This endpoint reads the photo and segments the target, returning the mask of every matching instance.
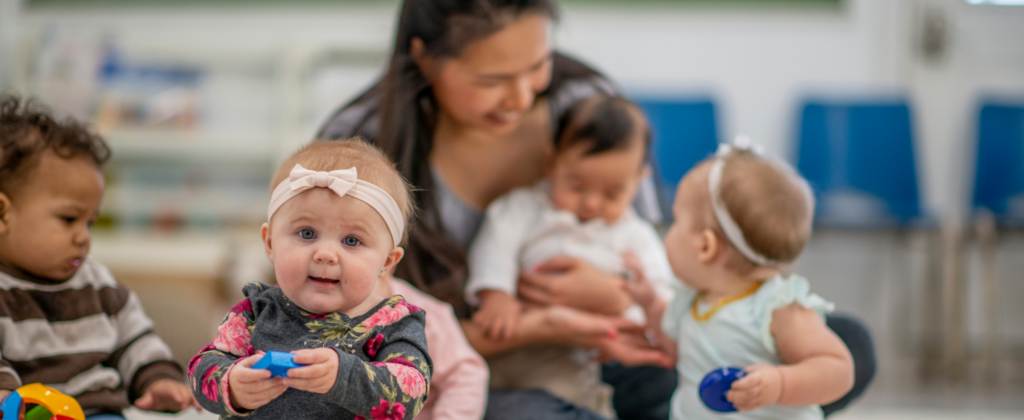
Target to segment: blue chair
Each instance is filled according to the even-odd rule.
[[[997,378],[999,373],[996,369],[1000,326],[999,315],[996,309],[1000,301],[1009,302],[1000,297],[1001,283],[1008,284],[1005,277],[1001,280],[997,270],[998,262],[999,230],[1024,228],[1024,99],[1015,103],[1004,101],[991,101],[982,104],[978,117],[975,174],[972,202],[975,230],[975,238],[980,254],[983,321],[982,354],[987,376]],[[1010,280],[1017,279],[1011,275]]]
[[[921,204],[915,152],[913,119],[910,107],[904,98],[848,99],[809,98],[800,105],[795,134],[794,166],[808,181],[816,195],[815,229],[823,227],[839,230],[855,230],[853,237],[863,238],[862,230],[883,231],[870,233],[871,247],[880,249],[879,260],[864,262],[878,265],[882,270],[880,278],[875,278],[877,271],[865,269],[863,277],[857,274],[861,267],[827,264],[833,260],[829,251],[815,255],[826,263],[818,262],[819,275],[830,276],[833,271],[847,269],[845,280],[832,283],[836,289],[852,296],[837,296],[840,300],[860,294],[860,308],[873,314],[875,328],[888,337],[895,331],[888,326],[894,324],[890,285],[912,271],[908,239],[911,234],[928,234],[925,243],[938,243],[934,220],[926,215]],[[861,391],[871,379],[874,364],[873,347],[868,332],[842,339],[856,354],[867,354],[855,362],[858,378],[865,377]],[[929,247],[925,256],[925,267],[934,267],[940,256]],[[878,283],[864,283],[850,288],[850,278]],[[804,261],[812,261],[816,256],[810,256]],[[935,277],[926,277],[925,281],[933,281]],[[930,229],[911,229],[923,226]],[[861,367],[869,369],[861,374]]]
[[[911,111],[905,100],[898,99],[873,102],[810,100],[802,105],[796,148],[795,167],[809,182],[817,195],[816,223],[820,225],[861,228],[903,226],[919,220],[924,216],[920,202]]]
[[[685,174],[697,163],[713,154],[718,147],[718,135],[715,106],[712,100],[707,98],[642,98],[635,100],[645,112],[651,124],[653,133],[652,161],[658,183],[659,195],[662,199],[661,207],[666,220],[671,220],[671,209],[677,185]]]
[[[1018,104],[994,103],[983,104],[979,112],[975,177],[972,204],[975,211],[985,210],[992,213],[998,225],[1024,227],[1024,101]]]

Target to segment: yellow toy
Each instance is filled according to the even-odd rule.
[[[3,412],[3,420],[18,420],[23,404],[29,403],[39,405],[26,413],[25,420],[85,420],[84,413],[76,400],[50,387],[37,383],[21,386],[11,393],[3,402],[0,408]]]

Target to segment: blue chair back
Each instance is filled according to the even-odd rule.
[[[667,219],[671,218],[671,206],[674,199],[676,187],[685,173],[697,163],[713,154],[718,147],[718,133],[715,106],[712,100],[705,98],[648,98],[636,100],[649,119],[653,133],[652,162],[656,172],[662,201],[662,209]]]
[[[974,189],[972,202],[975,209],[986,208],[998,217],[1012,216],[1011,199],[1024,193],[1024,105],[991,104],[982,104],[979,115]]]
[[[858,216],[862,223],[866,218],[874,221],[903,223],[919,217],[922,212],[920,202],[911,112],[905,100],[871,102],[861,101],[812,101],[803,103],[796,150],[796,167],[818,194],[818,221],[830,220],[830,213],[842,212],[849,202],[838,203],[832,197],[852,194],[864,196],[879,205],[870,208],[875,214]]]

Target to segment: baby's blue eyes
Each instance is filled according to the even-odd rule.
[[[311,240],[316,239],[317,235],[313,230],[308,228],[305,228],[298,231],[299,237],[304,240]],[[342,240],[343,245],[353,247],[361,245],[361,241],[355,237],[350,236],[343,239]]]

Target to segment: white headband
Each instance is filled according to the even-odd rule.
[[[731,216],[721,198],[720,191],[720,185],[726,162],[726,157],[734,150],[751,152],[764,158],[763,149],[758,145],[752,144],[751,140],[745,136],[739,134],[731,144],[721,143],[716,153],[715,160],[710,169],[708,177],[708,186],[714,215],[727,238],[740,253],[756,264],[763,266],[777,266],[782,264],[781,262],[768,258],[753,249],[746,241],[743,232]],[[814,206],[813,195],[805,181],[800,183],[809,207],[812,212]],[[797,180],[802,180],[787,164],[780,162],[773,162],[776,166]]]
[[[392,196],[379,187],[371,183],[358,179],[356,168],[326,172],[307,170],[297,163],[291,171],[288,178],[281,182],[273,191],[268,210],[268,221],[285,202],[305,191],[312,188],[328,188],[341,197],[348,195],[366,203],[376,210],[383,218],[392,236],[394,246],[398,246],[402,237],[404,229],[404,219],[397,203]]]

